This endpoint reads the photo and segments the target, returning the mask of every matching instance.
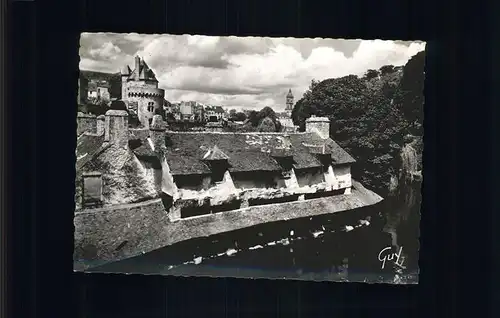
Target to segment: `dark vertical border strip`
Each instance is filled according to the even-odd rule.
[[[37,120],[36,131],[32,132],[40,142],[35,146],[38,153],[36,164],[37,171],[35,183],[37,188],[36,203],[36,236],[33,237],[36,248],[35,252],[37,263],[36,273],[37,309],[41,316],[60,317],[78,317],[78,302],[83,291],[81,286],[74,284],[74,276],[72,272],[74,195],[75,165],[75,152],[68,150],[76,148],[76,108],[77,94],[79,34],[81,16],[85,14],[83,1],[47,1],[36,1],[37,62]],[[117,12],[104,4],[104,7],[88,6],[87,10],[95,10],[108,20],[119,20],[131,13]]]
[[[12,213],[9,228],[9,233],[12,238],[10,258],[14,260],[13,268],[9,276],[13,277],[11,295],[14,299],[12,310],[16,317],[32,317],[37,310],[36,286],[37,262],[35,255],[35,216],[39,213],[36,200],[37,187],[35,183],[37,171],[36,166],[36,131],[36,75],[35,68],[37,49],[36,41],[35,12],[36,1],[14,1],[9,3],[9,57],[7,66],[10,70],[8,80],[10,109],[7,117],[9,128],[9,149],[1,155],[7,155],[9,162],[7,174],[11,182],[7,194],[12,205],[9,209]]]
[[[8,31],[8,18],[6,12],[6,0],[0,0],[0,20],[2,24],[0,27],[0,317],[5,317],[9,316],[10,305],[9,292],[8,290],[11,285],[9,279],[9,270],[10,266],[9,261],[9,251],[8,247],[9,243],[9,218],[5,193],[5,186],[8,182],[8,178],[5,167],[6,153],[5,137],[6,129],[5,111],[7,98],[6,95],[7,90],[5,61],[6,59],[6,34]]]
[[[498,88],[500,85],[500,61],[497,56],[500,56],[500,44],[498,40],[500,37],[500,24],[498,19],[500,11],[500,2],[492,1],[493,7],[491,11],[490,21],[496,21],[496,23],[491,23],[492,36],[490,37],[492,45],[491,55],[498,58],[492,58],[491,72],[490,76],[491,84],[491,88],[495,87],[495,90],[491,89],[492,95],[491,105],[492,113],[491,119],[492,133],[492,179],[489,187],[493,191],[491,199],[492,211],[492,220],[490,229],[492,234],[491,263],[492,267],[491,292],[490,317],[500,317],[500,309],[498,305],[500,302],[500,211],[500,187],[497,185],[500,180],[500,169],[499,165],[500,161],[500,95]]]

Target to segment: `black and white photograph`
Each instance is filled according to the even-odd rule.
[[[419,235],[424,142],[424,118],[425,42],[371,39],[286,38],[121,33],[82,33],[80,37],[77,112],[73,270],[79,272],[253,278],[404,284],[417,284],[419,280]]]

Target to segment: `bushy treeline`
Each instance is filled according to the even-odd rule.
[[[391,174],[396,175],[400,165],[400,151],[405,143],[405,136],[410,134],[417,137],[423,135],[423,96],[425,53],[421,52],[411,58],[404,67],[385,66],[377,70],[370,70],[362,77],[351,75],[340,78],[324,80],[320,82],[313,80],[308,90],[301,99],[297,101],[292,113],[293,120],[300,128],[304,129],[305,120],[312,115],[328,117],[331,121],[331,137],[350,153],[358,162],[353,170],[353,176],[370,187],[384,193],[388,188]]]

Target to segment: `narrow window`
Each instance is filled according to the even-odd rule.
[[[83,203],[83,207],[94,207],[102,205],[102,177],[101,173],[95,172],[85,173],[83,176],[83,191],[82,195]]]

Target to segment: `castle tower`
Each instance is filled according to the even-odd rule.
[[[122,99],[125,103],[130,114],[138,120],[143,127],[147,128],[152,124],[153,116],[157,113],[161,113],[163,109],[165,90],[158,88],[158,81],[155,74],[149,67],[146,62],[137,55],[134,58],[133,70],[126,65],[120,70],[122,85]]]

